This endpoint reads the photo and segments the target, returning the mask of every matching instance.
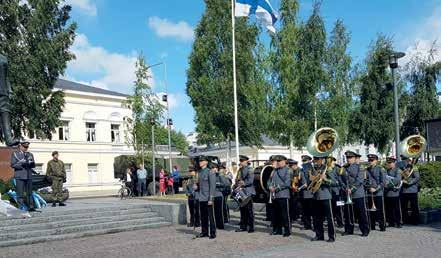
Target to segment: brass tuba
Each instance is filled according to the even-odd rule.
[[[317,130],[310,135],[308,139],[307,145],[307,149],[310,154],[316,157],[327,157],[337,148],[339,139],[338,133],[334,128],[324,127]],[[320,174],[315,176],[310,184],[307,189],[313,193],[317,192],[320,188],[323,181],[320,177],[321,173],[326,173],[330,168],[331,160],[326,160],[326,167],[324,171],[320,171]]]
[[[400,144],[400,153],[404,156],[412,159],[409,167],[405,169],[401,172],[402,176],[404,182],[407,182],[408,178],[412,175],[413,171],[413,165],[415,165],[418,159],[422,153],[425,149],[427,144],[426,140],[423,136],[416,134],[417,135],[413,135],[409,136],[403,140]]]

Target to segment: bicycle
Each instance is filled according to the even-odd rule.
[[[128,198],[130,199],[132,196],[132,192],[130,188],[126,186],[126,182],[124,180],[120,180],[121,186],[121,187],[118,191],[118,198],[119,196],[121,200]]]

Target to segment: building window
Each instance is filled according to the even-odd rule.
[[[94,184],[98,183],[98,164],[94,163],[92,164],[88,164],[88,170],[89,184]]]
[[[34,170],[39,174],[45,174],[45,171],[43,169],[43,164],[41,163],[37,163],[35,166]]]
[[[95,142],[96,140],[96,132],[95,123],[86,122],[86,133],[87,141],[90,142]]]
[[[119,129],[120,125],[116,124],[111,124],[111,141],[114,143],[119,143],[120,141],[120,131]]]
[[[72,164],[66,163],[63,165],[65,166],[66,176],[66,184],[71,184],[72,182]]]
[[[68,141],[69,139],[69,122],[67,121],[62,121],[62,125],[58,128],[58,140],[64,141]]]

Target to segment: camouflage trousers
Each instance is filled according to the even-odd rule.
[[[63,178],[57,177],[52,177],[52,201],[55,202],[62,202],[63,200],[62,188],[63,186]]]

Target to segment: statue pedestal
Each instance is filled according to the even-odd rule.
[[[17,149],[13,147],[0,147],[0,180],[7,181],[11,179],[13,177],[14,173],[12,168],[11,167],[11,157],[12,153]]]

